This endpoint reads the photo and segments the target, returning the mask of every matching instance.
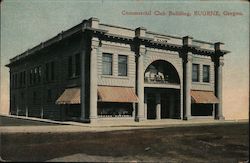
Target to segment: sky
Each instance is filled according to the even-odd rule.
[[[124,1],[106,0],[45,0],[41,1],[37,0],[4,0],[1,4],[1,102],[1,108],[0,112],[7,113],[9,108],[9,70],[3,65],[9,64],[9,59],[45,41],[61,32],[66,30],[88,18],[93,17],[99,18],[101,23],[117,25],[135,29],[140,26],[145,27],[149,31],[183,37],[188,35],[196,39],[213,42],[221,42],[225,43],[225,49],[232,52],[224,56],[223,79],[223,113],[227,119],[244,119],[248,118],[249,95],[249,3],[242,1],[184,1],[178,0],[164,1],[128,0]],[[151,11],[151,15],[146,16],[124,15],[124,11],[131,11],[136,12]],[[219,12],[220,16],[206,16],[208,15],[197,16],[193,15],[195,11],[204,12],[208,11]],[[166,13],[173,12],[191,13],[191,16],[155,15],[156,12]]]

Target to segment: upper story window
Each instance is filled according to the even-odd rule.
[[[128,66],[128,58],[127,60],[128,57],[124,55],[118,55],[118,76],[127,76]]]
[[[104,53],[103,52],[102,59],[102,74],[105,75],[112,75],[112,59],[113,61],[112,57],[112,54]]]
[[[81,71],[79,70],[81,70],[80,59],[80,53],[78,53],[72,56],[69,56],[68,59],[68,76],[69,78],[79,76]]]
[[[192,67],[192,81],[195,82],[199,82],[199,65],[197,64],[193,64]]]
[[[203,65],[203,82],[208,82],[209,84],[210,78],[210,66],[208,65]]]
[[[54,81],[55,77],[55,65],[54,61],[52,61],[45,64],[45,81],[49,82],[50,81]]]
[[[30,69],[29,77],[30,81],[29,79],[30,83],[30,85],[40,83],[41,82],[42,72],[41,73],[42,69],[41,71],[41,66],[37,66],[35,67]],[[24,77],[23,79],[25,79]]]
[[[78,52],[75,56],[75,73],[77,77],[78,75],[79,77],[81,68],[80,63],[80,55]]]
[[[23,71],[19,73],[19,85],[20,87],[24,87],[26,83],[26,71]]]
[[[68,58],[68,77],[72,77],[73,76],[72,73],[73,75],[72,71],[73,73],[72,68],[72,58],[74,57],[70,56]]]

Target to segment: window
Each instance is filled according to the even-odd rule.
[[[19,86],[22,87],[23,79],[23,73],[21,71],[19,74]]]
[[[68,77],[72,77],[72,56],[69,56],[68,61]]]
[[[23,74],[23,83],[25,86],[26,82],[26,71],[24,71]]]
[[[54,77],[55,75],[55,66],[53,65],[55,65],[54,61],[52,61],[45,64],[45,81],[47,82],[52,81],[56,78]],[[38,72],[38,76],[40,76],[39,78],[41,78],[41,73],[42,74],[40,70],[38,70],[39,74]]]
[[[32,82],[33,80],[33,69],[31,69],[30,72],[30,84],[34,83]]]
[[[210,78],[210,66],[208,65],[203,65],[203,82],[209,82]]]
[[[49,81],[49,63],[46,63],[45,68],[45,80],[48,81]]]
[[[19,87],[24,87],[26,83],[25,79],[26,81],[26,73],[27,72],[23,71],[18,74],[19,76]]]
[[[15,88],[19,87],[18,86],[18,74],[16,72],[15,77]]]
[[[199,82],[199,65],[197,64],[193,64],[192,67],[192,81],[195,82]]]
[[[70,78],[80,76],[81,68],[80,62],[81,64],[80,57],[80,53],[78,53],[72,56],[69,56],[68,61],[68,77]]]
[[[52,60],[51,65],[51,79],[53,82],[54,78],[54,70],[55,72],[54,62]]]
[[[112,54],[110,54],[104,53],[102,57],[102,74],[105,75],[112,75]]]
[[[123,55],[119,55],[118,58],[118,76],[127,76],[127,56]]]
[[[80,68],[81,70],[80,63],[80,54],[79,53],[75,55],[75,75],[78,76],[80,75]]]

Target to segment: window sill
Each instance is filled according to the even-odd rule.
[[[192,82],[192,84],[207,85],[211,85],[213,83],[207,82]]]

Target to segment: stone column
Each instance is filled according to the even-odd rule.
[[[184,106],[185,104],[185,110],[184,119],[187,120],[191,118],[191,92],[192,76],[192,58],[191,53],[188,53],[187,55],[185,67],[185,71],[184,76],[185,74],[185,80],[186,78],[184,85],[185,83],[185,90],[184,88],[185,92],[184,93],[185,97],[185,101]]]
[[[223,56],[221,52],[221,51],[224,47],[224,43],[220,42],[218,42],[214,44],[215,54],[212,58],[214,62],[215,67],[215,94],[218,99],[219,99],[219,103],[215,105],[216,115],[215,119],[221,120],[225,119],[223,115],[222,106],[222,74],[222,67],[224,64],[223,60]]]
[[[216,104],[216,119],[222,120],[225,119],[223,115],[222,108],[222,74],[223,76],[222,71],[222,66],[224,65],[223,58],[219,58],[216,67],[216,79],[215,83],[216,89],[216,95],[219,100],[219,102],[220,103]]]
[[[138,121],[145,120],[144,107],[144,63],[145,47],[146,46],[142,45],[139,44],[137,48],[138,48],[137,55],[137,89],[137,93],[139,101],[138,100],[137,116],[136,120]],[[146,33],[146,29],[142,27],[140,27],[135,30],[135,36],[138,37],[145,37]]]
[[[158,92],[156,95],[156,119],[161,119],[161,96]]]
[[[81,114],[80,118],[81,120],[85,120],[86,119],[85,114],[86,110],[85,112],[85,102],[86,104],[85,100],[86,96],[85,89],[86,91],[85,86],[85,81],[86,79],[85,74],[85,70],[86,62],[85,64],[86,56],[86,52],[85,48],[84,48],[81,53]],[[84,45],[79,45],[82,46],[86,46]]]
[[[184,90],[183,94],[184,98],[184,108],[185,110],[183,119],[186,120],[190,119],[191,117],[191,94],[192,76],[192,54],[193,53],[189,52],[189,48],[192,44],[192,42],[193,38],[189,36],[185,36],[184,38],[183,36],[183,46],[184,50],[183,55],[183,62],[185,69],[183,76],[183,78],[186,80],[183,80]]]
[[[137,75],[138,75],[137,82],[137,93],[139,101],[138,102],[138,109],[137,120],[139,121],[144,119],[145,118],[144,115],[144,79],[143,62],[143,56],[141,53],[139,57],[138,55],[138,60]]]
[[[144,116],[146,120],[147,118],[147,94],[145,92],[144,97],[144,112],[145,116]]]
[[[91,123],[96,121],[97,117],[97,47],[99,42],[98,38],[92,38],[92,43],[90,57],[90,118],[89,116],[90,120]]]

